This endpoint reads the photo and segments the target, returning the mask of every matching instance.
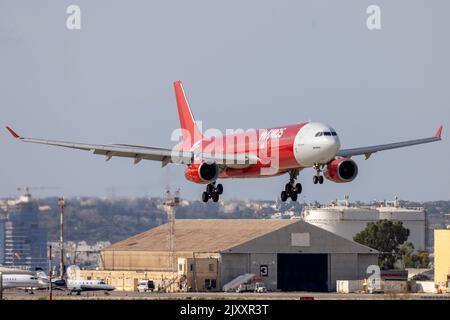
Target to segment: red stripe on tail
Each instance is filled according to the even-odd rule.
[[[20,138],[20,136],[13,130],[9,127],[7,125],[6,129],[10,132],[13,137],[17,139],[18,138]]]
[[[202,139],[203,137],[196,124],[191,111],[187,100],[185,95],[181,81],[177,79],[174,84],[175,93],[179,116],[180,122],[180,126],[183,131],[183,150],[190,150],[194,143]]]
[[[443,130],[443,126],[441,126],[436,133],[436,134],[435,136],[440,139],[441,139],[442,132]]]

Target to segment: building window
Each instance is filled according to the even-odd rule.
[[[215,289],[216,287],[216,279],[205,279],[205,289],[210,290]]]
[[[179,264],[179,271],[183,271],[183,265],[181,264]]]
[[[193,264],[190,264],[190,270],[191,272],[195,269],[194,268]]]
[[[210,272],[214,272],[214,264],[209,264],[209,270]]]

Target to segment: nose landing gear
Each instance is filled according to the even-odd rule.
[[[315,171],[316,169],[316,174],[313,178],[313,183],[316,184],[323,184],[324,180],[324,177],[322,175],[322,171],[323,165],[317,164],[315,164],[314,167]]]
[[[285,190],[281,192],[281,197],[280,195],[281,201],[285,202],[289,197],[290,197],[292,201],[297,201],[298,196],[302,191],[302,185],[299,183],[295,183],[299,173],[298,169],[295,170],[293,170],[289,171],[290,179],[289,184],[288,182],[285,186]]]
[[[218,202],[219,198],[219,197],[223,192],[223,185],[221,184],[215,185],[215,182],[211,183],[206,186],[206,191],[202,193],[202,201],[206,203],[210,198],[214,201],[212,202]]]

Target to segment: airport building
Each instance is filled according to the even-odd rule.
[[[378,264],[378,255],[377,251],[344,238],[300,220],[266,220],[258,219],[194,220],[182,219],[175,222],[173,252],[171,249],[169,224],[162,225],[117,243],[101,251],[102,270],[95,271],[83,270],[81,276],[88,279],[100,278],[113,285],[119,290],[136,290],[138,281],[145,279],[153,280],[156,286],[166,287],[168,291],[221,291],[223,286],[240,276],[254,274],[264,282],[269,290],[294,291],[314,291],[323,292],[336,290],[336,280],[354,280],[367,278],[367,266]]]
[[[304,208],[301,215],[302,220],[334,233],[350,240],[358,233],[366,228],[368,222],[375,222],[383,219],[401,221],[404,227],[410,230],[409,240],[417,251],[431,250],[432,244],[432,230],[428,230],[425,208],[417,207],[401,207],[397,198],[393,201],[384,201],[376,205],[370,206],[362,206],[351,204],[346,196],[346,199],[341,201],[336,200],[331,205],[325,206],[309,206]]]

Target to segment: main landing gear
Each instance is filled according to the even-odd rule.
[[[289,197],[293,200],[291,201],[297,201],[298,196],[302,191],[302,185],[299,183],[295,183],[299,173],[299,169],[297,169],[289,171],[290,178],[289,182],[285,186],[285,190],[281,192],[281,201],[285,202]]]
[[[323,165],[317,164],[315,164],[314,167],[315,171],[316,169],[316,174],[313,178],[313,183],[316,184],[323,184],[324,180],[324,178],[321,173],[322,173],[322,171]]]
[[[223,192],[223,185],[221,184],[215,185],[215,182],[214,182],[212,183],[211,183],[206,186],[206,190],[202,195],[202,201],[206,203],[210,198],[214,201],[212,202],[218,202],[219,198],[219,194],[220,196]]]

